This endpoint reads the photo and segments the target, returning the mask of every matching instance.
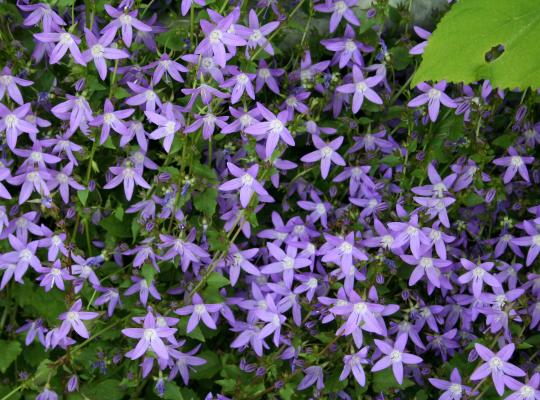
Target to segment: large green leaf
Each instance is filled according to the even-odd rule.
[[[430,38],[424,53],[422,62],[412,81],[413,86],[423,81],[441,81],[472,83],[481,79],[489,79],[493,86],[501,88],[536,88],[540,87],[540,14],[540,2],[531,0],[459,0],[441,20]],[[492,61],[486,61],[486,54],[500,45],[504,46],[504,52]]]
[[[0,349],[3,349],[0,353],[0,372],[5,373],[8,368],[21,352],[22,348],[19,342],[15,341],[10,341],[0,340]]]

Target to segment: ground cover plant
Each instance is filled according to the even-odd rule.
[[[538,95],[540,61],[536,17],[540,8],[531,1],[471,0],[433,4],[418,18],[412,1],[303,0],[297,1],[161,0],[120,2],[57,0],[40,3],[22,1],[0,3],[0,249],[0,399],[364,399],[540,399],[538,357],[540,342],[540,190]]]

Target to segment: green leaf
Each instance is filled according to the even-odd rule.
[[[472,83],[482,79],[489,79],[494,87],[513,89],[517,88],[524,89],[528,87],[536,88],[540,87],[540,48],[538,44],[540,37],[540,2],[528,0],[466,0],[455,3],[450,10],[441,20],[429,40],[420,66],[413,78],[411,85],[414,86],[423,81],[440,81]],[[504,51],[499,57],[490,61],[485,57],[493,49],[504,45]]]
[[[77,191],[77,195],[83,206],[86,206],[87,201],[90,191],[87,189],[83,190]]]
[[[4,374],[14,360],[15,361],[22,350],[20,343],[16,341],[10,341],[0,340],[0,349],[3,349],[0,353],[0,372]]]
[[[216,183],[218,181],[216,173],[212,168],[204,164],[196,163],[193,167],[193,173],[196,177],[205,179],[212,183]]]
[[[195,367],[195,371],[192,375],[191,373],[189,377],[195,380],[206,379],[210,379],[220,371],[222,366],[220,360],[214,351],[204,351],[196,356],[206,359],[207,363],[203,365]]]
[[[217,204],[217,200],[218,192],[215,188],[207,188],[204,192],[200,193],[194,194],[193,200],[195,208],[199,211],[203,212],[207,217],[211,217],[215,212]]]
[[[141,271],[141,274],[145,279],[148,285],[149,284],[154,280],[154,277],[157,271],[155,269],[151,264],[144,264]]]
[[[100,225],[111,235],[118,238],[131,238],[131,222],[127,223],[120,223],[115,215],[111,213],[111,215],[101,220]]]
[[[219,273],[215,272],[212,272],[209,277],[208,276],[207,283],[208,287],[213,288],[219,288],[227,286],[230,284],[230,281],[225,277]]]
[[[120,388],[119,381],[114,379],[108,379],[98,383],[90,383],[82,388],[82,393],[87,397],[92,400],[104,399],[111,400],[118,400],[122,399],[124,395],[124,391]]]
[[[378,392],[388,393],[388,389],[403,389],[415,385],[412,381],[408,379],[404,379],[402,384],[400,385],[396,380],[391,369],[386,369],[373,374],[373,391]]]

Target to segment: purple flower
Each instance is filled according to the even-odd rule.
[[[110,36],[114,37],[119,29],[121,29],[122,39],[128,49],[131,45],[133,37],[133,28],[143,32],[151,32],[152,28],[136,18],[138,11],[124,12],[118,10],[108,4],[105,4],[105,10],[109,16],[115,19],[112,21],[101,30],[101,33],[106,36]]]
[[[259,169],[259,164],[254,164],[246,170],[241,169],[229,161],[227,167],[234,178],[220,185],[218,190],[225,191],[234,191],[240,188],[240,202],[243,208],[248,207],[252,196],[255,193],[261,196],[270,196],[264,188],[262,184],[258,181],[256,179]]]
[[[151,312],[148,312],[144,319],[142,328],[127,328],[122,330],[122,332],[125,336],[139,340],[135,348],[127,352],[126,356],[134,360],[139,358],[145,354],[150,348],[160,359],[169,360],[169,352],[163,340],[163,339],[174,340],[174,335],[177,330],[176,328],[165,327],[161,327],[156,324],[156,320],[154,316]]]
[[[200,21],[201,28],[205,35],[205,37],[199,44],[195,50],[195,54],[205,55],[210,53],[214,55],[216,63],[221,67],[225,67],[226,63],[226,46],[235,47],[245,46],[247,43],[242,37],[228,31],[233,23],[235,17],[234,13],[232,13],[224,17],[215,25],[204,19]]]
[[[204,6],[205,4],[205,0],[182,0],[181,7],[181,12],[184,17],[190,10],[190,9],[195,3],[201,6]]]
[[[346,165],[345,161],[337,151],[343,142],[344,138],[341,136],[326,144],[319,136],[314,135],[312,137],[314,145],[318,150],[307,154],[302,157],[300,161],[309,162],[314,162],[320,160],[321,177],[326,180],[332,162],[338,165],[342,166]]]
[[[441,103],[447,107],[452,108],[456,108],[457,106],[455,102],[450,97],[444,93],[447,85],[445,81],[441,81],[433,86],[423,83],[418,84],[416,87],[424,93],[408,102],[408,107],[418,107],[424,104],[428,103],[428,113],[431,121],[435,122],[439,113]]]
[[[324,3],[314,6],[315,10],[326,13],[332,13],[329,25],[330,33],[333,33],[336,29],[343,17],[352,25],[359,26],[360,22],[354,13],[350,8],[357,5],[357,0],[329,0]]]
[[[149,121],[159,126],[157,129],[150,133],[149,138],[156,140],[158,140],[164,137],[163,146],[167,153],[170,151],[175,135],[180,129],[182,125],[181,121],[178,120],[173,111],[173,106],[171,103],[167,103],[162,109],[162,114],[158,114],[153,111],[147,110],[145,114]]]
[[[256,84],[255,92],[259,92],[265,84],[273,93],[280,94],[279,87],[276,77],[282,76],[285,72],[284,69],[277,68],[277,69],[272,68],[268,68],[268,65],[265,60],[260,60],[259,67],[257,71]]]
[[[53,175],[51,180],[48,181],[48,189],[52,191],[57,188],[63,201],[67,204],[69,201],[69,189],[70,187],[76,190],[83,190],[86,188],[80,184],[73,178],[71,176],[73,169],[73,164],[70,162],[60,170]]]
[[[518,154],[514,147],[509,147],[508,150],[510,156],[503,157],[493,160],[494,165],[503,166],[507,167],[506,171],[503,177],[503,183],[505,184],[509,183],[516,174],[518,172],[525,181],[530,182],[529,175],[527,169],[526,164],[530,164],[534,161],[534,157],[523,157]]]
[[[538,389],[540,382],[540,373],[535,373],[530,379],[527,383],[522,383],[511,377],[505,375],[505,383],[508,388],[515,392],[505,398],[505,400],[540,400],[540,391]]]
[[[392,366],[393,373],[396,380],[400,385],[403,383],[403,364],[418,364],[423,361],[421,357],[404,352],[407,339],[407,335],[401,334],[396,340],[393,346],[383,341],[374,338],[375,343],[378,349],[385,355],[375,363],[372,368],[372,373]]]
[[[146,306],[148,299],[149,294],[157,300],[161,300],[161,297],[155,286],[153,281],[147,281],[147,279],[136,276],[132,276],[131,280],[135,283],[127,289],[124,294],[128,296],[138,292],[139,294],[139,299],[142,304]]]
[[[353,259],[364,261],[368,259],[366,255],[359,249],[355,245],[355,235],[353,231],[344,237],[339,237],[324,233],[325,238],[327,243],[320,248],[319,253],[324,256],[320,260],[326,263],[334,263],[340,266],[345,274],[348,274],[353,266]]]
[[[471,395],[471,388],[468,386],[462,384],[461,376],[458,369],[454,368],[450,376],[450,381],[448,381],[436,378],[429,378],[429,382],[435,387],[440,390],[444,390],[444,392],[439,398],[439,400],[460,400],[464,392],[467,395]]]
[[[31,13],[24,19],[23,24],[28,27],[38,25],[41,21],[43,32],[52,32],[61,30],[61,26],[66,25],[66,22],[53,10],[49,4],[43,3],[29,5],[25,4],[16,4],[22,10]]]
[[[18,137],[22,132],[30,134],[37,134],[38,130],[35,125],[27,121],[25,118],[29,112],[31,104],[29,103],[24,104],[12,111],[2,104],[0,102],[0,131],[6,131],[6,140],[10,149],[15,149]]]
[[[269,159],[272,155],[277,146],[280,139],[290,146],[295,146],[295,141],[286,126],[287,120],[287,111],[281,111],[277,116],[260,103],[257,103],[258,110],[262,116],[266,121],[256,123],[245,129],[246,133],[257,136],[266,135],[266,158]]]
[[[0,100],[2,100],[7,91],[8,96],[18,104],[22,106],[24,102],[22,96],[22,95],[17,85],[25,87],[30,86],[34,83],[32,81],[26,80],[12,75],[10,68],[4,67],[0,75]]]
[[[168,54],[162,54],[159,60],[150,64],[146,68],[154,68],[154,72],[152,78],[153,85],[157,85],[161,80],[164,75],[169,76],[176,81],[180,83],[185,82],[179,72],[188,72],[188,69],[179,63],[171,59]]]
[[[64,121],[69,120],[69,128],[68,133],[70,137],[79,127],[83,133],[88,133],[88,124],[93,118],[92,111],[88,102],[83,95],[74,96],[67,94],[66,96],[68,100],[53,107],[51,111],[56,117]]]
[[[81,42],[81,39],[71,33],[64,31],[58,32],[45,32],[34,34],[34,38],[43,43],[57,43],[51,52],[49,60],[50,64],[55,64],[59,62],[66,53],[69,50],[74,60],[79,64],[85,66],[86,62],[82,55],[78,46]]]
[[[343,358],[344,367],[339,378],[340,382],[347,378],[352,371],[355,381],[361,386],[365,386],[366,382],[364,368],[363,370],[362,364],[368,364],[367,353],[368,355],[368,346],[361,348],[356,354],[345,355]]]
[[[266,36],[273,32],[279,25],[278,21],[269,22],[261,27],[255,10],[251,9],[248,16],[249,27],[245,27],[240,25],[236,25],[236,32],[245,39],[247,40],[246,57],[248,56],[248,49],[254,48],[259,46],[270,55],[274,55],[274,51],[272,46]]]
[[[86,62],[93,60],[99,75],[102,80],[105,80],[107,75],[107,65],[105,60],[116,60],[128,58],[130,54],[125,51],[110,46],[114,38],[115,32],[111,30],[107,31],[102,37],[98,38],[89,30],[85,28],[85,33],[87,44],[89,49],[84,51],[82,55]]]
[[[104,189],[111,189],[123,183],[125,196],[128,201],[131,200],[135,186],[136,185],[140,186],[146,189],[150,189],[150,185],[146,182],[142,176],[142,168],[133,166],[131,161],[126,161],[123,166],[111,167],[108,169],[116,176],[103,186]]]
[[[511,243],[518,246],[528,246],[529,249],[526,260],[526,265],[529,266],[534,262],[540,252],[540,233],[536,227],[537,225],[532,223],[529,221],[524,221],[522,227],[529,236],[525,236],[511,239]]]
[[[299,390],[303,390],[315,384],[318,391],[324,389],[323,377],[324,379],[323,369],[318,366],[310,366],[304,370],[305,375],[299,384],[297,388]]]
[[[362,71],[357,65],[353,65],[353,83],[344,84],[336,88],[337,91],[343,93],[354,93],[352,108],[353,113],[357,113],[360,109],[365,98],[375,104],[382,104],[383,102],[381,98],[372,88],[379,84],[382,80],[382,76],[378,75],[368,78],[364,78]]]
[[[123,110],[119,110],[115,111],[112,102],[106,98],[104,106],[104,113],[95,117],[90,123],[91,126],[101,126],[100,144],[104,144],[109,136],[111,129],[122,135],[128,134],[128,129],[124,123],[123,119],[130,117],[134,112],[135,110],[131,108]]]
[[[244,250],[239,250],[234,244],[229,251],[229,256],[225,259],[224,265],[228,265],[229,271],[229,278],[232,286],[234,287],[238,281],[240,275],[240,271],[243,270],[249,274],[255,276],[260,276],[261,274],[259,270],[250,260],[254,258],[260,250],[255,248]]]
[[[197,346],[187,353],[183,353],[175,349],[171,349],[171,355],[175,360],[174,365],[171,369],[169,379],[173,379],[179,372],[185,385],[187,386],[189,382],[189,372],[192,366],[198,366],[206,364],[207,362],[204,358],[193,356],[198,350],[199,346]]]
[[[42,267],[38,270],[42,275],[37,279],[42,282],[39,285],[44,287],[46,292],[50,291],[55,285],[59,290],[64,291],[65,289],[64,280],[72,280],[75,278],[70,275],[68,270],[60,265],[60,260],[56,260],[53,264],[51,268]]]
[[[485,362],[475,369],[470,378],[472,381],[482,380],[491,374],[493,382],[498,394],[501,395],[504,393],[505,381],[506,376],[524,377],[527,374],[521,369],[508,362],[512,355],[515,349],[515,345],[511,343],[503,347],[496,353],[494,353],[486,347],[476,342],[475,349],[480,357]]]
[[[428,44],[428,40],[432,33],[418,26],[414,26],[413,28],[415,32],[420,38],[424,39],[424,41],[416,45],[409,50],[409,54],[415,55],[419,55],[424,53],[425,48]]]
[[[287,288],[291,288],[292,286],[296,268],[297,269],[302,268],[312,265],[309,259],[301,257],[297,257],[297,249],[291,246],[287,246],[286,252],[277,246],[270,242],[266,244],[270,254],[276,261],[265,266],[260,270],[264,274],[272,274],[283,273],[283,280]]]
[[[237,69],[235,69],[231,78],[223,83],[222,86],[224,88],[228,88],[232,87],[231,99],[231,104],[237,103],[241,98],[244,92],[252,99],[255,100],[255,94],[252,82],[255,78],[255,74],[247,73],[242,72]]]
[[[90,336],[87,329],[82,321],[94,319],[98,317],[100,313],[93,312],[81,311],[82,307],[82,301],[83,300],[79,299],[72,305],[68,312],[62,313],[58,318],[63,321],[59,330],[58,333],[59,336],[63,337],[67,336],[72,329],[82,337],[88,339]]]
[[[59,398],[58,397],[57,393],[47,388],[45,388],[41,393],[36,396],[36,400],[56,400]]]
[[[41,262],[35,255],[39,242],[35,241],[27,243],[10,234],[8,237],[9,243],[13,251],[0,255],[0,262],[5,263],[14,264],[15,268],[10,270],[13,275],[16,282],[23,283],[22,278],[30,265],[38,272],[41,268]],[[6,273],[9,273],[9,268]]]
[[[132,82],[128,82],[129,87],[135,94],[127,99],[126,100],[126,104],[133,106],[137,105],[142,106],[144,103],[144,110],[154,112],[157,106],[161,107],[162,103],[158,95],[151,86],[149,87],[144,87],[136,83]]]
[[[192,299],[192,305],[187,305],[174,311],[179,315],[191,315],[187,325],[187,333],[192,332],[198,325],[201,320],[209,328],[215,330],[217,327],[213,318],[210,313],[214,314],[220,311],[222,304],[205,304],[200,295],[196,293]]]
[[[473,293],[476,298],[480,297],[483,289],[483,284],[485,283],[494,288],[502,286],[495,276],[488,272],[494,267],[494,263],[490,262],[480,263],[482,264],[476,264],[462,257],[461,263],[468,272],[460,276],[458,279],[459,283],[465,284],[472,281],[472,289]]]

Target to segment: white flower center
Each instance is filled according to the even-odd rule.
[[[368,203],[368,208],[372,209],[376,207],[379,203],[377,199],[370,199]]]
[[[119,18],[120,20],[123,25],[131,25],[132,21],[132,17],[126,13]]]
[[[240,73],[236,78],[237,82],[241,85],[243,86],[244,85],[249,81],[249,77],[244,73]]]
[[[532,237],[532,241],[533,245],[540,247],[540,234],[537,234]]]
[[[347,4],[343,1],[339,1],[334,4],[334,11],[338,13],[339,14],[343,14],[348,8]]]
[[[344,242],[340,245],[340,249],[343,254],[348,254],[352,253],[353,245],[348,242]]]
[[[113,123],[116,119],[116,118],[115,114],[111,112],[112,113],[105,113],[103,117],[104,123],[109,125]]]
[[[104,53],[104,48],[101,44],[97,44],[91,47],[91,53],[94,58],[98,58],[103,57]]]
[[[282,122],[278,119],[275,119],[270,122],[270,130],[275,133],[279,133],[283,130],[284,126]]]
[[[173,134],[175,131],[176,126],[176,122],[174,121],[168,121],[165,126],[166,132],[169,134]]]
[[[57,181],[61,184],[66,184],[68,182],[68,178],[66,174],[65,173],[59,172],[56,177]]]
[[[473,269],[473,276],[477,278],[480,278],[484,276],[485,272],[485,270],[478,266]]]
[[[60,39],[59,42],[63,45],[68,45],[68,46],[74,42],[73,38],[72,37],[69,33],[65,32],[60,35]]]
[[[56,277],[57,277],[61,275],[61,270],[57,268],[52,268],[50,274]]]
[[[223,34],[222,33],[221,31],[216,29],[211,32],[209,36],[209,40],[211,44],[216,44],[220,42]]]
[[[18,118],[13,114],[9,114],[5,117],[4,121],[6,125],[7,128],[13,128],[15,127],[18,120]]]
[[[252,41],[256,42],[260,40],[263,36],[260,30],[259,29],[255,29],[252,33],[249,38],[250,41]]]
[[[61,244],[62,243],[62,239],[57,235],[53,235],[51,239],[51,244],[52,242],[53,246],[57,246]]]
[[[26,179],[27,181],[35,183],[35,182],[39,181],[39,173],[37,172],[31,172],[27,174]]]
[[[270,77],[271,75],[270,70],[267,68],[263,68],[259,70],[259,75],[261,78],[266,79]]]
[[[410,237],[418,235],[418,228],[417,228],[413,226],[408,226],[407,230],[406,228],[406,232]]]
[[[204,304],[198,304],[194,306],[194,312],[199,315],[201,315],[205,313],[206,312],[206,308]]]
[[[345,50],[350,53],[355,51],[357,48],[357,46],[353,39],[348,39],[345,43]]]
[[[133,177],[135,174],[134,170],[130,167],[126,167],[122,172],[123,176],[126,178],[133,178]]]
[[[34,162],[38,163],[42,161],[43,161],[43,156],[41,152],[40,152],[35,151],[31,153],[30,157]]]
[[[401,362],[402,358],[402,352],[401,352],[397,350],[393,350],[390,355],[390,358],[393,363]]]
[[[425,269],[432,268],[433,266],[433,259],[429,257],[422,257],[419,264]]]
[[[532,387],[527,385],[523,385],[520,389],[519,393],[524,399],[525,400],[534,399],[535,391],[536,390]]]
[[[246,173],[242,176],[241,181],[244,186],[251,186],[253,183],[254,179],[251,175]]]
[[[146,328],[144,331],[143,336],[146,341],[151,342],[158,338],[158,336],[156,330],[153,328]]]
[[[394,241],[394,240],[393,236],[389,235],[383,235],[381,239],[381,245],[386,248],[390,248]]]
[[[147,101],[152,101],[156,99],[156,94],[151,90],[146,90],[145,93],[145,97]]]
[[[5,85],[10,85],[13,81],[13,77],[9,75],[0,75],[0,82]]]
[[[518,156],[512,156],[511,159],[510,164],[514,167],[519,167],[523,165],[524,163],[522,159],[522,157]]]
[[[440,90],[433,88],[431,88],[428,92],[428,97],[431,99],[435,100],[440,98],[442,93]]]
[[[355,303],[353,307],[354,312],[358,314],[362,314],[366,312],[367,311],[367,307],[365,303],[361,302],[359,303]]]
[[[326,208],[323,203],[319,203],[316,205],[316,209],[315,211],[320,215],[324,215],[326,212]]]
[[[498,357],[494,357],[489,361],[489,365],[490,369],[494,370],[498,370],[502,369],[503,363],[503,361]]]
[[[239,119],[240,122],[242,127],[246,127],[250,125],[252,121],[252,117],[248,114],[243,114]]]
[[[78,312],[74,311],[69,311],[67,314],[66,319],[71,322],[79,319],[79,315]]]
[[[310,289],[313,289],[317,287],[318,285],[317,279],[315,278],[310,278],[306,284]]]
[[[331,147],[327,146],[324,146],[320,151],[322,157],[325,158],[330,158],[333,152],[333,150]]]
[[[31,251],[27,249],[23,249],[19,254],[19,259],[26,262],[30,261],[33,255]]]
[[[461,396],[462,392],[462,388],[461,384],[455,383],[453,383],[449,388],[448,390],[455,396]]]
[[[211,57],[207,57],[203,58],[201,63],[202,67],[206,69],[210,69],[214,67],[215,64],[213,58]]]
[[[368,87],[367,87],[366,83],[362,81],[363,82],[360,82],[356,83],[356,91],[359,92],[363,93]]]
[[[433,193],[438,197],[442,197],[444,192],[448,189],[447,188],[446,185],[442,182],[436,183],[438,184],[433,185]]]
[[[289,270],[294,268],[294,259],[288,256],[286,256],[282,261],[283,268],[286,270]]]

